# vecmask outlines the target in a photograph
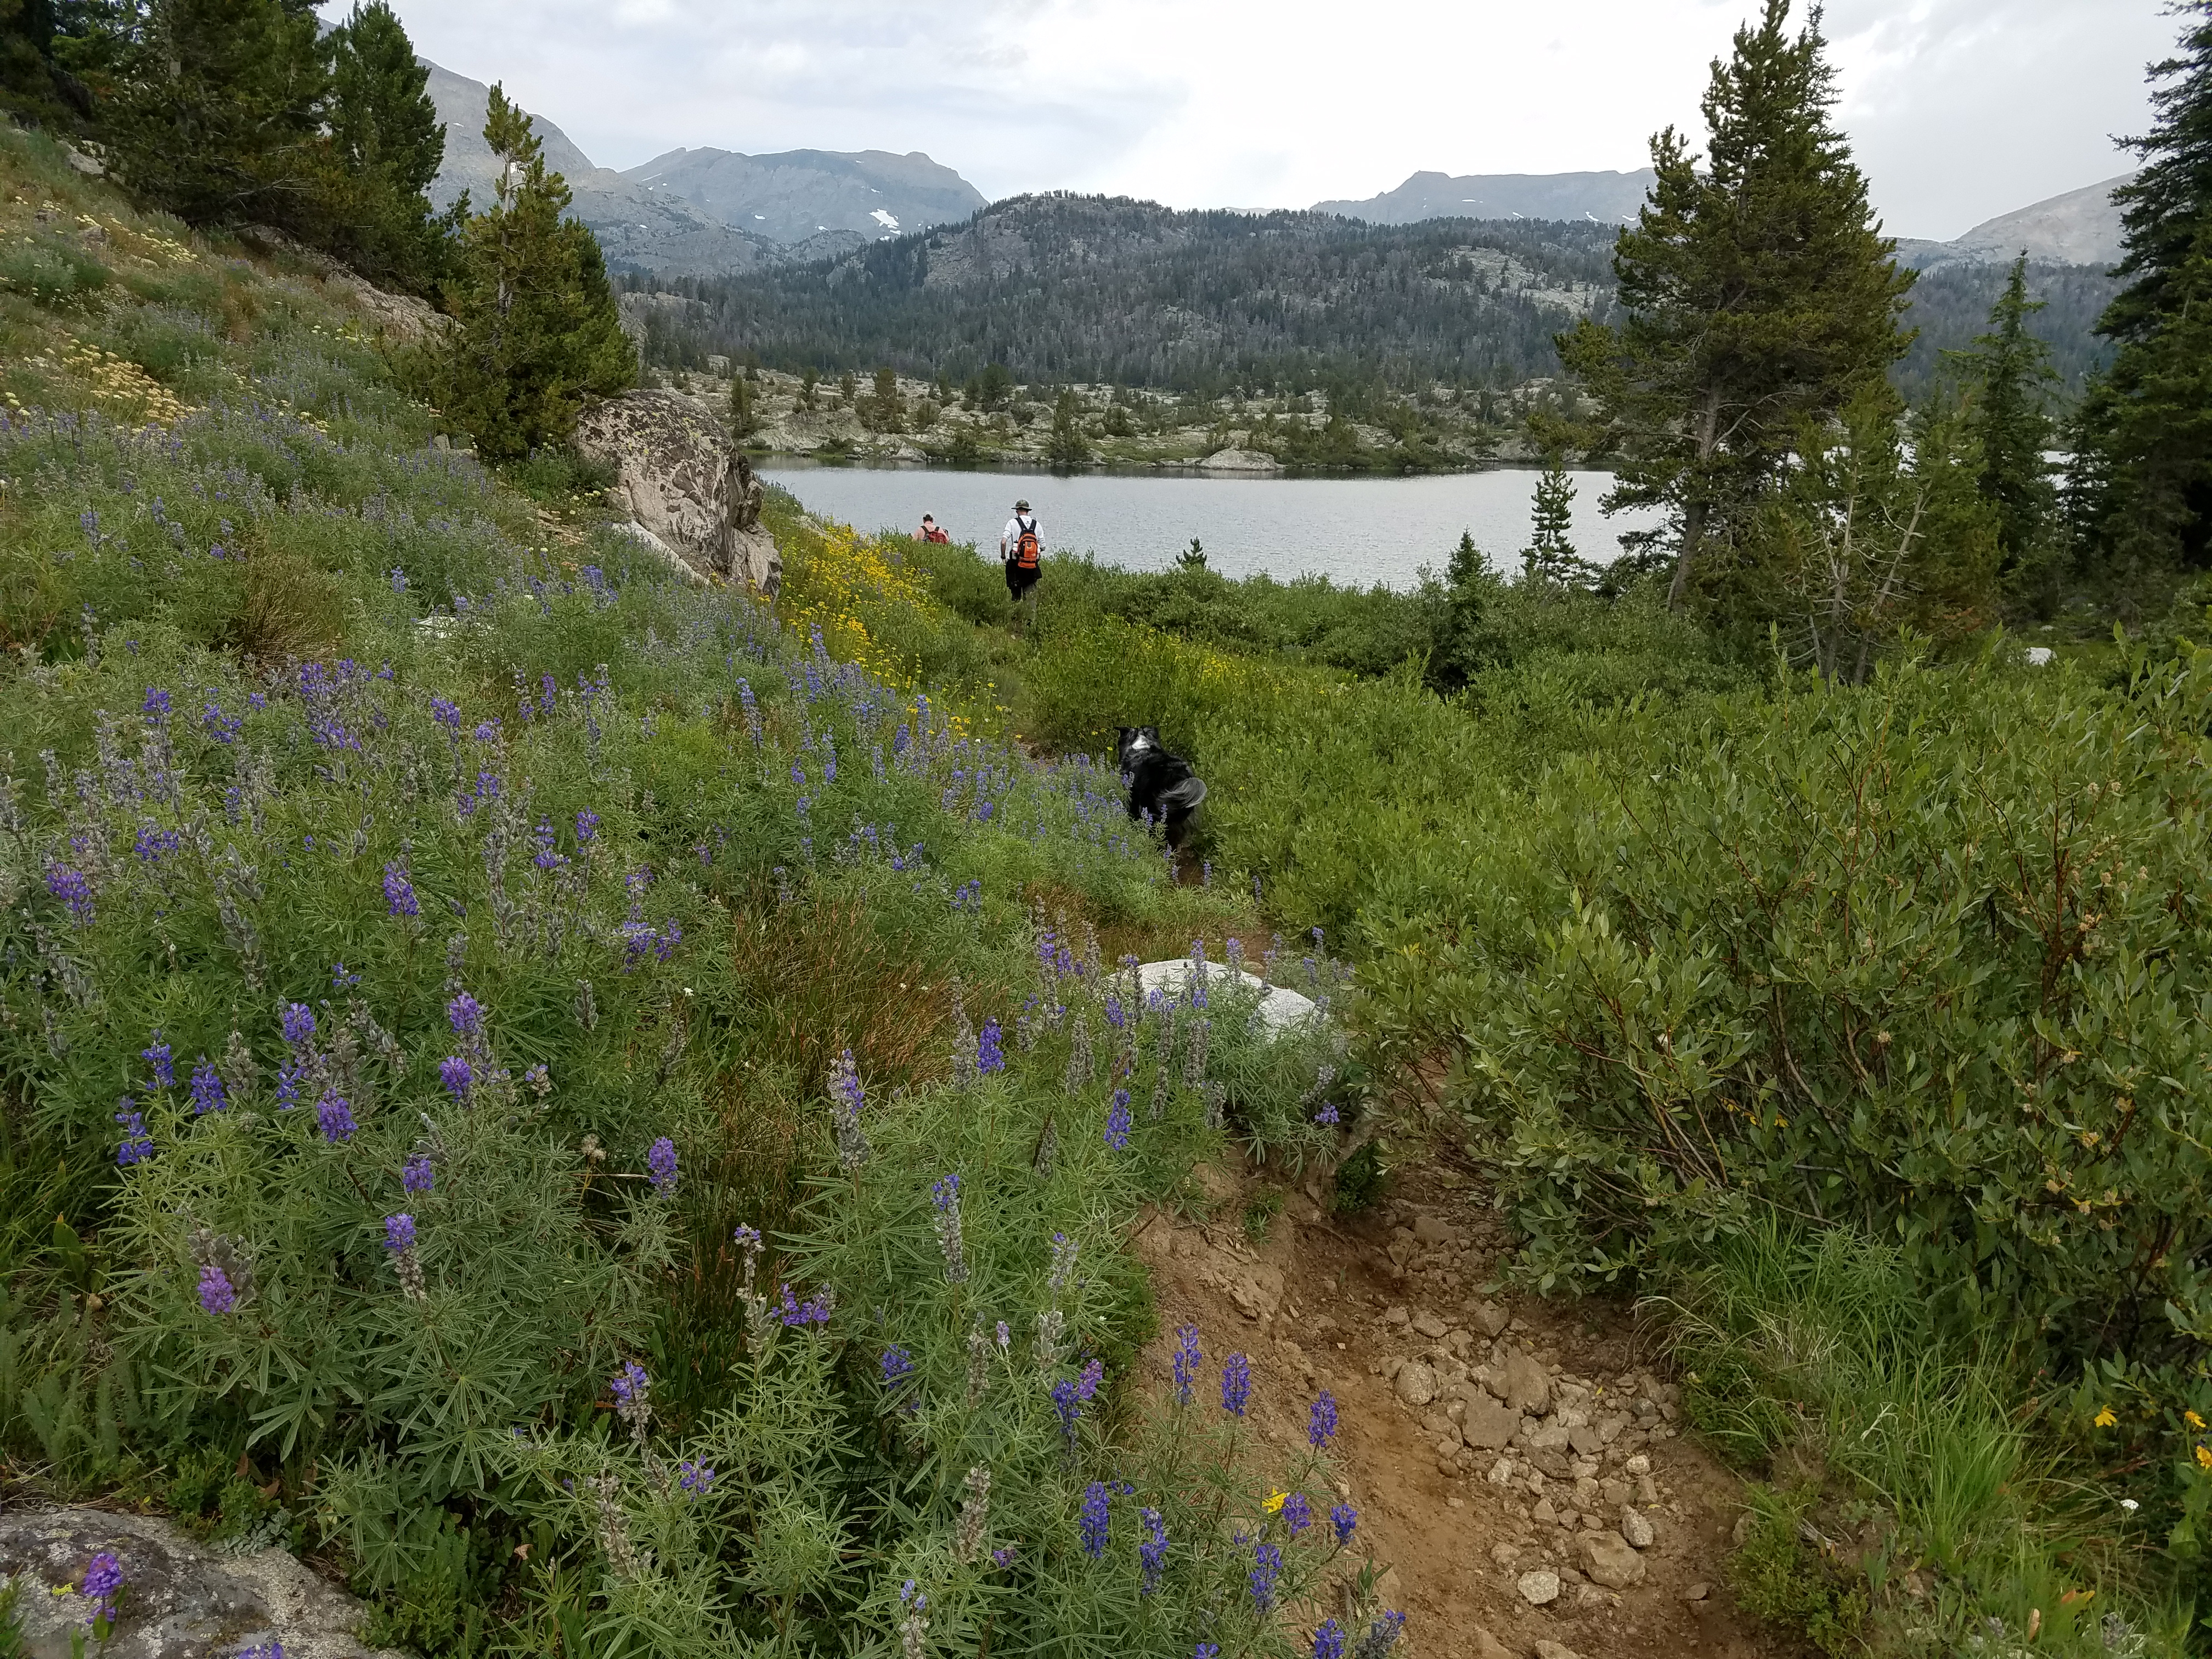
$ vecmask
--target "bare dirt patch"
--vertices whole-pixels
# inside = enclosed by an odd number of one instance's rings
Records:
[[[1360,1542],[1384,1568],[1386,1600],[1407,1612],[1407,1646],[1427,1659],[1499,1659],[1502,1655],[1613,1659],[1675,1653],[1779,1659],[1799,1650],[1737,1614],[1722,1587],[1722,1568],[1741,1507],[1738,1482],[1684,1433],[1675,1389],[1619,1308],[1484,1295],[1507,1240],[1471,1182],[1433,1168],[1401,1180],[1389,1201],[1364,1217],[1327,1217],[1306,1194],[1291,1191],[1260,1243],[1243,1225],[1249,1189],[1234,1176],[1203,1170],[1206,1221],[1154,1210],[1140,1221],[1134,1243],[1152,1270],[1162,1326],[1141,1358],[1144,1387],[1168,1390],[1177,1325],[1196,1325],[1210,1358],[1248,1352],[1254,1373],[1252,1420],[1260,1436],[1287,1454],[1303,1446],[1310,1401],[1325,1388],[1339,1401],[1341,1428],[1334,1449],[1348,1500],[1361,1510]]]

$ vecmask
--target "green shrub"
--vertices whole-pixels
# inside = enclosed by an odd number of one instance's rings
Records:
[[[109,280],[107,267],[85,252],[57,237],[40,236],[0,248],[0,288],[23,296],[43,307],[59,307],[77,304],[106,287]]]

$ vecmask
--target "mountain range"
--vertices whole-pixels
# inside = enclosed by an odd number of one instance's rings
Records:
[[[752,156],[713,149],[678,149],[626,172],[599,167],[551,120],[532,117],[549,167],[563,173],[573,194],[574,214],[598,235],[611,270],[657,277],[723,275],[846,253],[876,240],[969,217],[986,198],[957,173],[921,153],[796,151]],[[430,196],[442,208],[467,189],[478,204],[490,199],[499,164],[483,138],[489,87],[424,60],[429,71],[428,92],[447,129],[446,155]]]

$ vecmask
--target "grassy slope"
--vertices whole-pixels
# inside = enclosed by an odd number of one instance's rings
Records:
[[[850,538],[791,533],[789,626],[736,593],[697,592],[643,563],[551,458],[518,475],[537,500],[445,450],[337,296],[131,211],[36,138],[0,132],[0,629],[8,641],[0,1038],[0,1438],[17,1476],[160,1500],[203,1531],[323,1547],[378,1600],[378,1636],[442,1651],[730,1653],[891,1645],[914,1578],[941,1639],[1024,1646],[1078,1631],[1115,1652],[1187,1653],[1201,1618],[1255,1652],[1285,1652],[1292,1633],[1246,1594],[1261,1475],[1311,1485],[1320,1467],[1256,1472],[1201,1409],[1140,1415],[1120,1384],[1151,1316],[1119,1224],[1221,1144],[1212,1121],[1294,1137],[1319,1059],[1306,1043],[1264,1041],[1224,1002],[1202,1055],[1101,976],[1115,955],[1166,956],[1254,919],[1229,893],[1176,891],[1088,762],[1040,765],[1005,744],[984,654],[951,697],[918,698],[915,643],[951,637],[948,617]],[[1135,1505],[1151,1503],[1178,1541],[1164,1583],[1141,1595]],[[651,1374],[651,1432],[626,1438],[607,1382],[632,1363]],[[848,1054],[868,1150],[832,1135],[826,1085]],[[1336,1557],[1318,1528],[1287,1545],[1284,1604]],[[1004,1565],[958,1542],[979,1466]],[[986,1018],[1003,1022],[1004,1071],[958,1079]],[[1108,1059],[1153,1109],[1119,1120]],[[1115,1516],[1103,1557],[1079,1522],[1094,1501]]]

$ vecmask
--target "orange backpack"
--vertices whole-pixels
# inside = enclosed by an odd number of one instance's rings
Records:
[[[1017,517],[1016,523],[1020,532],[1016,548],[1015,562],[1017,568],[1025,573],[1035,573],[1039,569],[1040,549],[1036,522],[1034,519],[1025,521]]]

